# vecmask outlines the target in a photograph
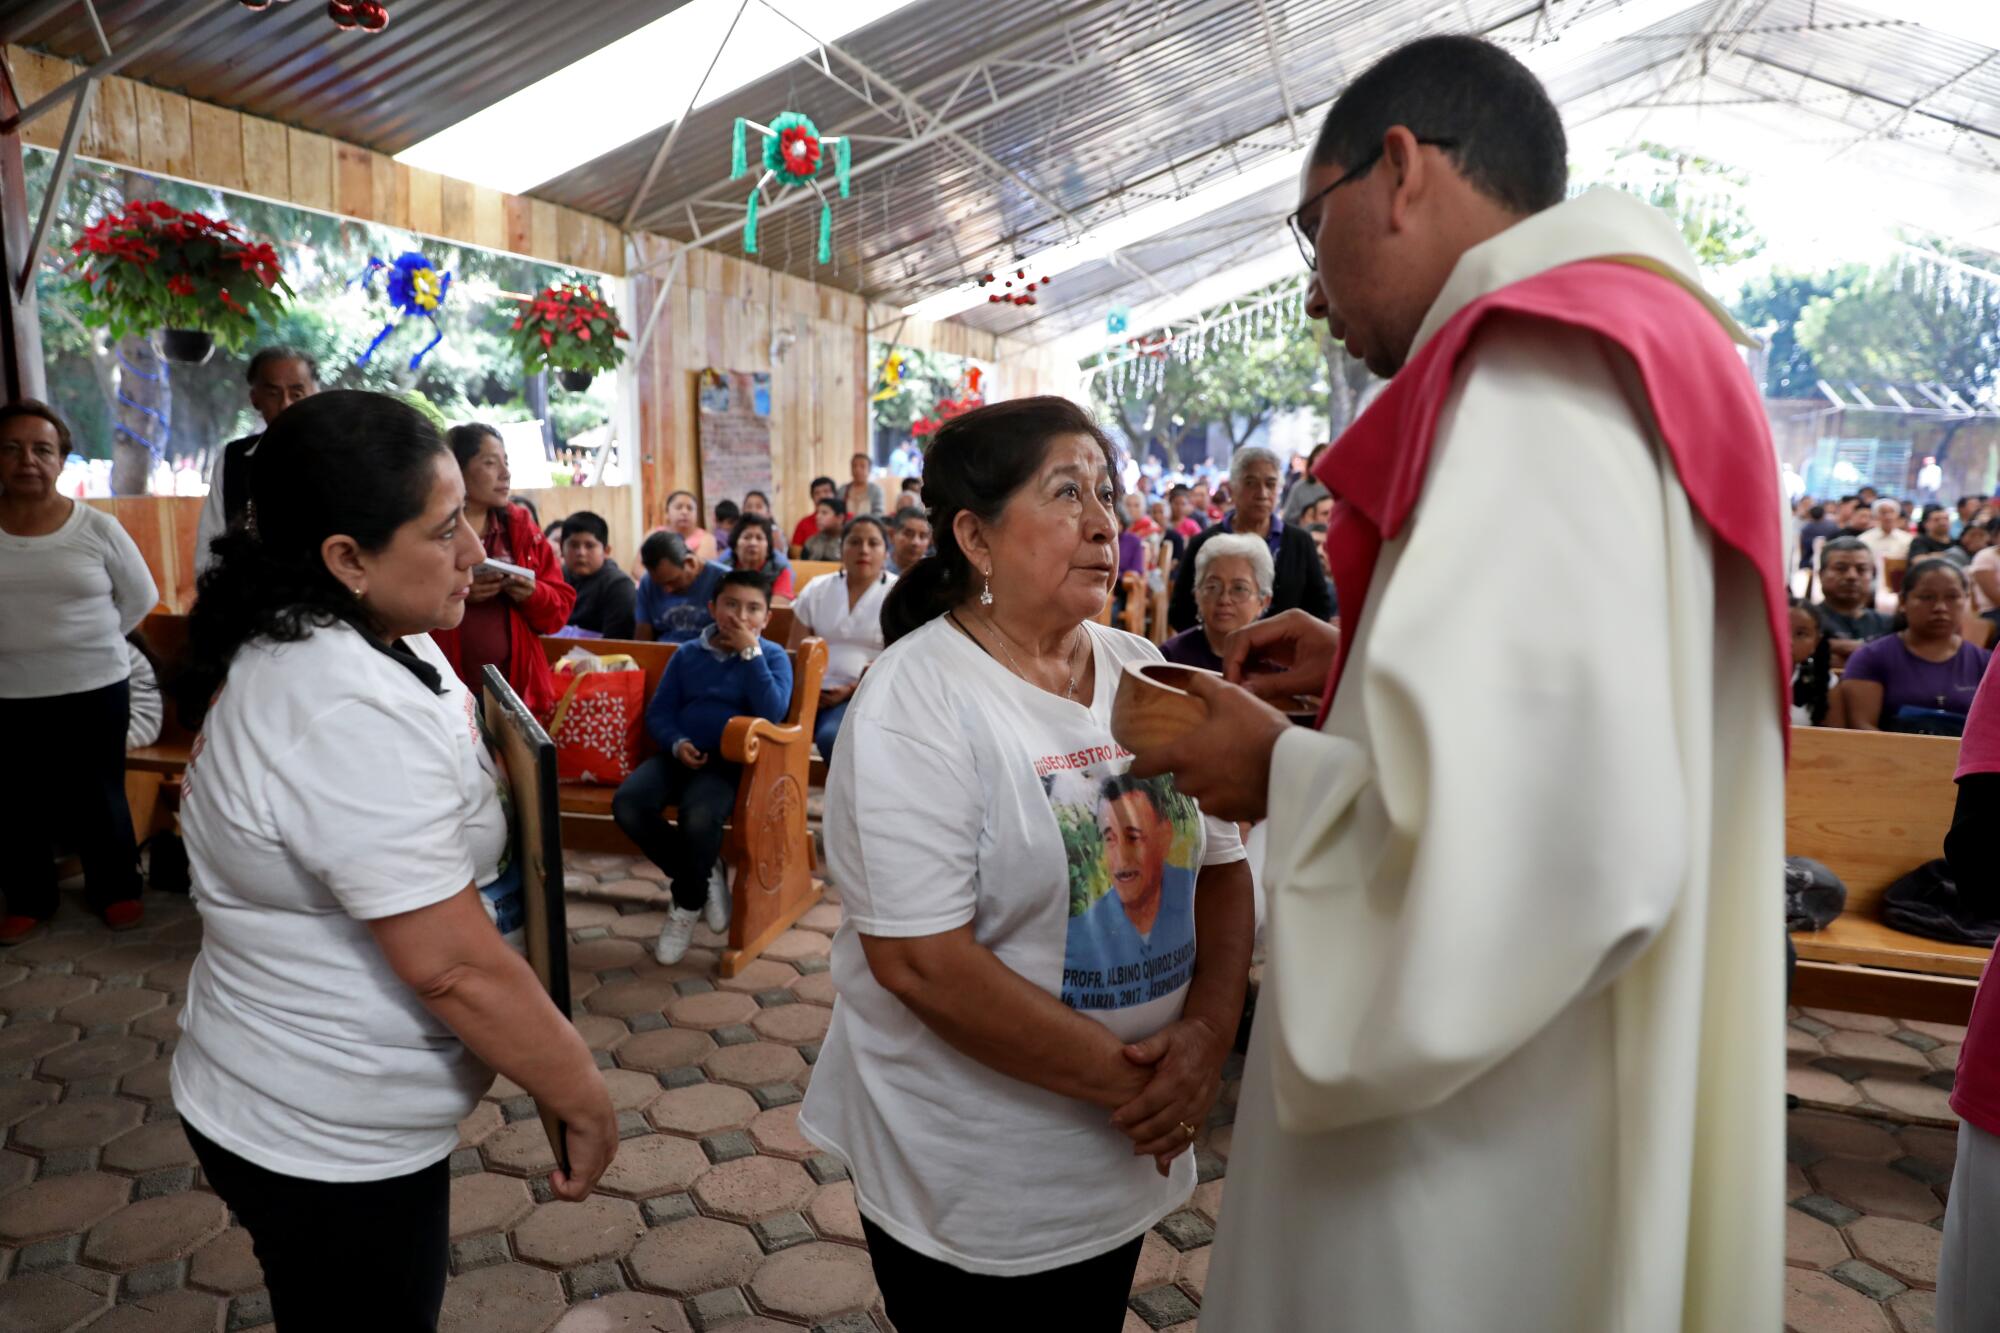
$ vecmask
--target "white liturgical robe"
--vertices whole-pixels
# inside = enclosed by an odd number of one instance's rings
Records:
[[[1439,421],[1425,487],[1407,527],[1382,545],[1339,693],[1321,731],[1295,728],[1277,743],[1269,781],[1269,950],[1201,1324],[1204,1333],[1666,1333],[1777,1333],[1783,1262],[1783,758],[1771,634],[1757,573],[1693,512],[1628,361],[1590,333],[1519,318],[1488,326],[1468,348]],[[1693,261],[1666,217],[1629,196],[1597,190],[1528,219],[1464,254],[1420,329],[1418,347],[1473,299],[1563,263],[1599,257],[1643,264],[1700,291]]]

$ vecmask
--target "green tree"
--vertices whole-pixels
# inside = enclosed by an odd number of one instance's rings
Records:
[[[1798,322],[1805,309],[1817,299],[1828,297],[1860,274],[1859,267],[1814,274],[1778,269],[1745,285],[1731,312],[1745,329],[1767,340],[1768,347],[1762,391],[1773,398],[1814,397],[1821,373],[1810,351],[1799,341]]]
[[[1675,218],[1691,251],[1705,268],[1726,268],[1762,253],[1765,243],[1740,195],[1749,182],[1741,171],[1712,159],[1651,142],[1644,142],[1618,154],[1613,161],[1609,182],[1636,193]]]
[[[1969,401],[1992,401],[2000,362],[2000,279],[1978,274],[1975,256],[1938,248],[1939,263],[1914,255],[1869,269],[1847,271],[1829,293],[1809,300],[1796,323],[1797,339],[1829,381],[1904,383],[1934,381],[1948,386]]]
[[[1156,449],[1175,464],[1194,462],[1185,451],[1206,439],[1210,425],[1221,426],[1233,448],[1240,447],[1277,413],[1303,408],[1326,411],[1329,391],[1326,363],[1321,351],[1322,323],[1278,320],[1270,332],[1237,338],[1229,323],[1220,324],[1204,348],[1171,350],[1162,361],[1157,383],[1128,372],[1123,378],[1102,372],[1092,377],[1093,402],[1100,413],[1117,423],[1136,456],[1143,458]],[[1242,300],[1248,306],[1277,294],[1276,286]],[[1228,312],[1221,306],[1204,317],[1213,319]],[[1113,361],[1131,355],[1127,348],[1111,355]]]

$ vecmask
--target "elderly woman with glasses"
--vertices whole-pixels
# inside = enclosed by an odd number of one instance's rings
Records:
[[[1201,543],[1194,561],[1194,594],[1198,617],[1196,625],[1169,638],[1160,648],[1168,662],[1221,671],[1223,645],[1231,633],[1259,619],[1272,604],[1274,565],[1266,543],[1251,535],[1222,534]]]
[[[1195,589],[1200,552],[1207,543],[1227,533],[1250,537],[1265,544],[1272,563],[1272,574],[1267,592],[1272,613],[1299,608],[1322,620],[1334,615],[1334,599],[1318,549],[1310,533],[1298,525],[1285,522],[1277,513],[1282,467],[1275,453],[1265,447],[1247,446],[1232,457],[1229,482],[1235,505],[1215,524],[1192,539],[1176,574],[1168,614],[1169,624],[1178,631],[1193,627],[1197,617]]]

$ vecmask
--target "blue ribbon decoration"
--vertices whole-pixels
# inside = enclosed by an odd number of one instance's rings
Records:
[[[388,269],[390,274],[386,286],[386,294],[396,313],[382,328],[357,360],[357,364],[367,364],[384,340],[397,328],[404,317],[414,316],[428,320],[433,326],[435,336],[409,359],[408,368],[413,371],[418,369],[425,356],[443,340],[442,328],[436,316],[450,290],[453,275],[447,272],[440,274],[433,264],[418,251],[402,253],[392,265],[372,255],[367,266],[348,286],[368,282],[376,272]]]

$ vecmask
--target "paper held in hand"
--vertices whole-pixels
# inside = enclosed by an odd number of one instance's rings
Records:
[[[525,578],[532,582],[536,579],[534,570],[487,556],[475,568],[475,573],[494,574],[502,576],[515,576]]]

